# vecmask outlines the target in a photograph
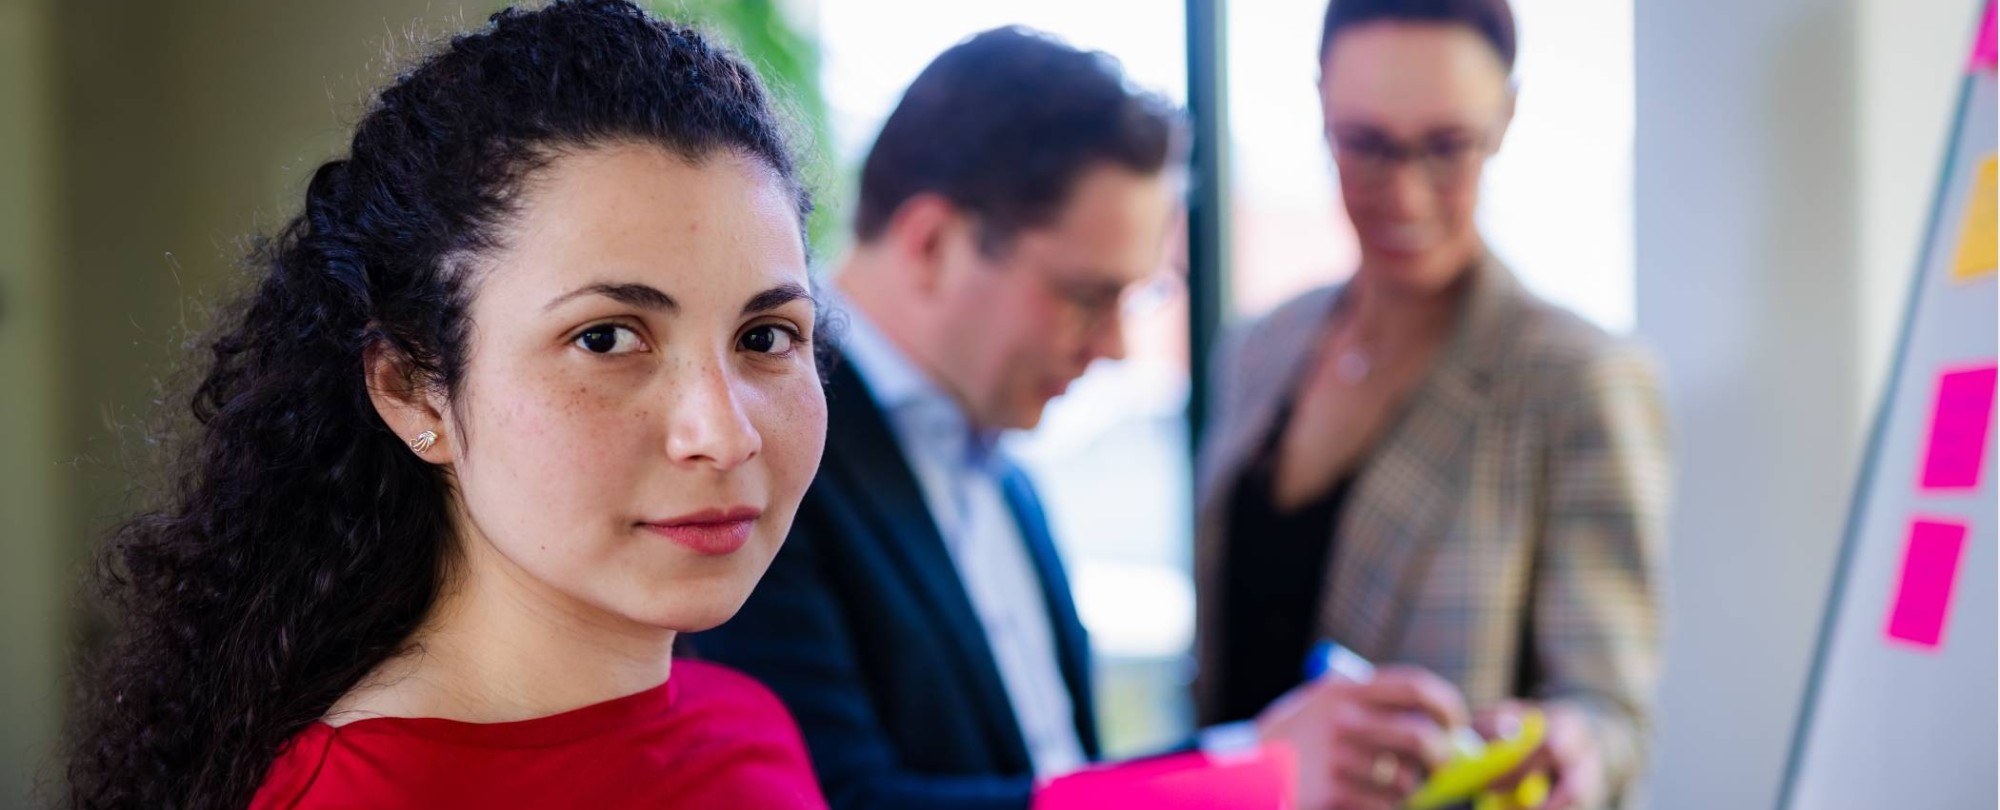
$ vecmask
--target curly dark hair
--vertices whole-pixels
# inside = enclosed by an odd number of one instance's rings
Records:
[[[652,144],[695,162],[729,150],[763,162],[795,193],[802,228],[811,203],[798,177],[788,133],[754,71],[727,49],[619,0],[574,0],[531,11],[503,10],[478,31],[458,36],[383,88],[356,126],[348,155],[317,167],[306,190],[303,212],[252,251],[253,288],[220,322],[191,402],[193,420],[167,465],[172,483],[159,504],[116,529],[107,540],[93,584],[120,631],[85,670],[70,736],[67,805],[80,808],[241,808],[248,803],[282,746],[384,661],[401,652],[434,604],[453,551],[449,472],[416,458],[377,415],[365,386],[364,353],[386,349],[407,362],[415,383],[452,392],[466,365],[471,266],[495,246],[525,179],[564,152],[614,143]]]

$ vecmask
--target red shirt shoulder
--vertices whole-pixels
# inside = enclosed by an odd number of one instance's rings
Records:
[[[676,660],[670,681],[654,689],[552,716],[510,723],[478,724],[431,718],[372,718],[337,727],[316,723],[294,737],[274,762],[252,804],[252,810],[318,810],[322,808],[509,807],[693,808],[738,806],[822,810],[825,806],[798,730],[778,700],[766,688],[740,673],[707,662]]]

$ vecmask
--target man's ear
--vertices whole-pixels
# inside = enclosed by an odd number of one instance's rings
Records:
[[[432,463],[448,464],[456,461],[456,444],[447,428],[445,400],[438,387],[425,380],[408,358],[385,341],[377,340],[364,353],[364,375],[371,402],[378,414],[394,433],[421,458]]]
[[[927,297],[936,292],[943,283],[951,240],[962,230],[971,226],[969,220],[959,208],[943,196],[935,193],[921,193],[908,198],[892,215],[884,232],[885,243],[903,260],[899,263],[913,274],[911,285],[920,294]]]

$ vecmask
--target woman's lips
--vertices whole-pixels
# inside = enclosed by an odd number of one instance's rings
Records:
[[[742,548],[747,542],[761,511],[751,507],[736,507],[725,510],[708,510],[665,520],[641,522],[641,527],[699,554],[710,556],[728,555]]]

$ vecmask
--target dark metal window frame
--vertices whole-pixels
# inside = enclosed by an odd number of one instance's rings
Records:
[[[1212,393],[1209,387],[1210,350],[1221,329],[1229,295],[1228,269],[1232,243],[1229,216],[1229,173],[1228,101],[1224,67],[1227,59],[1226,0],[1186,0],[1188,111],[1193,137],[1190,164],[1191,181],[1187,211],[1187,283],[1189,298],[1190,337],[1188,418],[1190,449],[1200,448]]]

